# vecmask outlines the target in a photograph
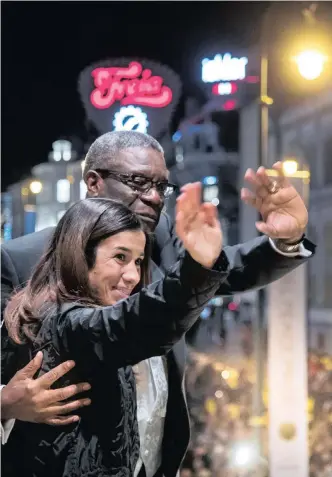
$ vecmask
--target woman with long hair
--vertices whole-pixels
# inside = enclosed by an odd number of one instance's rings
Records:
[[[138,217],[122,204],[106,199],[86,199],[73,205],[60,220],[49,245],[26,287],[14,294],[5,311],[5,320],[9,335],[16,346],[29,350],[30,358],[39,351],[43,352],[43,374],[65,359],[73,359],[76,363],[75,369],[58,386],[83,379],[91,384],[91,405],[80,410],[80,420],[63,428],[17,421],[3,452],[3,471],[6,477],[136,476],[140,447],[136,408],[136,382],[133,366],[151,357],[165,355],[192,325],[227,275],[225,262],[218,260],[222,247],[222,234],[214,205],[200,203],[200,187],[196,183],[187,187],[178,199],[176,220],[177,232],[186,250],[182,260],[160,281],[149,285],[149,256],[150,239]],[[11,362],[11,354],[3,350],[2,362],[9,380],[25,362]]]

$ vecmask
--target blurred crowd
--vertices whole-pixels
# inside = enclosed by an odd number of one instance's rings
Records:
[[[181,477],[268,477],[268,444],[267,417],[263,425],[264,458],[258,458],[254,443],[255,426],[252,416],[252,405],[253,385],[255,378],[255,363],[248,357],[235,364],[225,363],[215,356],[191,351],[187,374],[187,391],[191,422],[191,442],[181,472]],[[313,353],[309,357],[309,390],[308,411],[310,458],[310,477],[332,477],[332,358]],[[267,410],[268,401],[267,390],[263,394],[263,400]]]
[[[308,407],[309,415],[309,435],[310,457],[310,477],[332,477],[332,359],[328,356],[315,353],[311,353],[309,357],[309,403]]]

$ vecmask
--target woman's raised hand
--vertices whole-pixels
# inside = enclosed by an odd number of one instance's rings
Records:
[[[219,256],[222,250],[222,231],[218,216],[217,208],[211,203],[201,203],[201,183],[198,182],[185,185],[181,190],[181,195],[178,197],[176,207],[176,231],[185,248],[195,261],[208,268],[212,268]]]

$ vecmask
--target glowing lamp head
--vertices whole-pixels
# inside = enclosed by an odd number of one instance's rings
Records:
[[[39,194],[42,190],[42,183],[39,181],[36,180],[31,182],[29,187],[31,192],[34,194]]]
[[[283,166],[282,164],[283,171],[286,176],[291,176],[295,174],[297,172],[298,168],[298,162],[294,159],[288,159],[283,161]]]
[[[316,50],[307,50],[300,53],[295,59],[299,72],[303,78],[310,81],[318,78],[322,74],[326,60],[326,58],[323,54]]]

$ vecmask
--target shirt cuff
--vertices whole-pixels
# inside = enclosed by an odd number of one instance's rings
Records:
[[[288,257],[304,257],[304,258],[312,256],[312,252],[305,248],[303,244],[304,243],[300,243],[298,252],[291,252],[289,253],[281,251],[278,249],[274,241],[270,238],[269,237],[269,241],[271,246],[275,251],[281,255]]]
[[[6,444],[9,438],[11,432],[13,428],[15,423],[15,419],[9,419],[5,421],[1,421],[0,433],[1,435],[1,443],[2,445]],[[3,384],[0,388],[1,390],[4,386]]]

